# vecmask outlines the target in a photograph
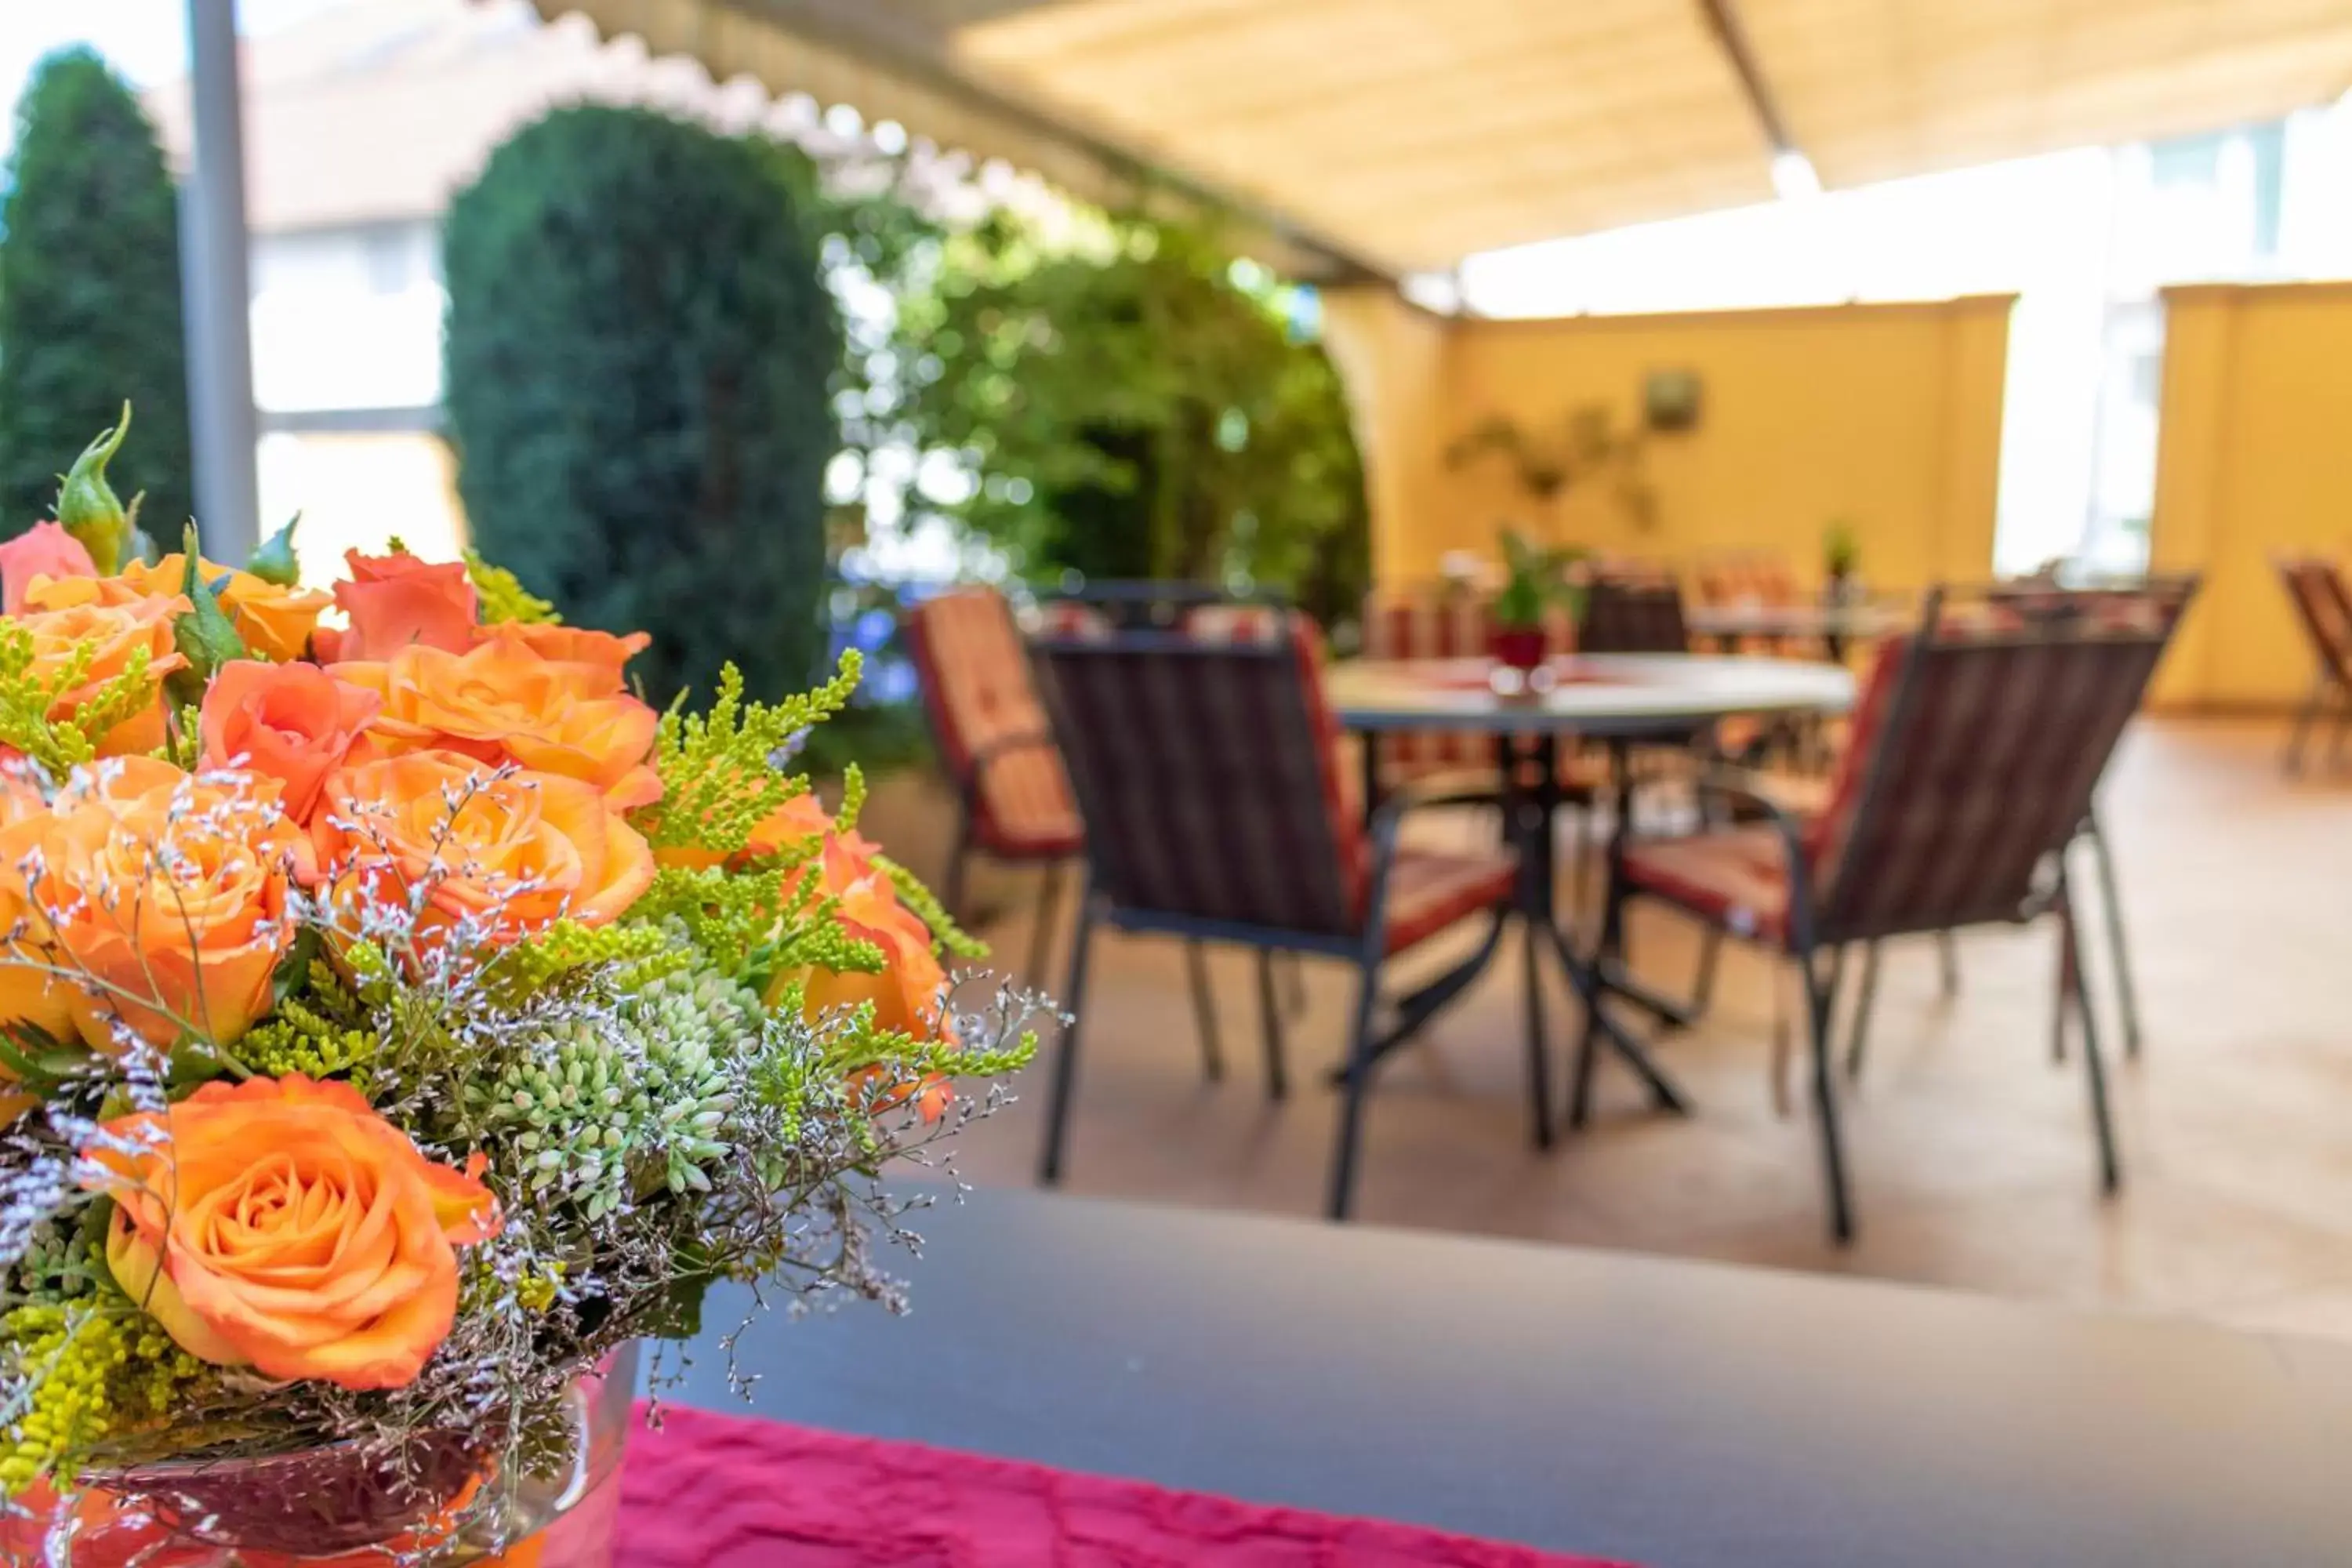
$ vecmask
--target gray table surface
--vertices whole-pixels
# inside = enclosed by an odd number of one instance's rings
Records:
[[[2068,1310],[1919,1289],[1535,1245],[1141,1206],[988,1188],[920,1218],[925,1255],[905,1266],[915,1309],[902,1320],[863,1306],[797,1322],[771,1316],[742,1336],[740,1364],[760,1375],[752,1413],[1276,1503],[1395,1520],[1666,1568],[1967,1568],[2352,1563],[2352,1346]],[[716,1341],[746,1310],[742,1295],[713,1299],[681,1402],[734,1412]]]
[[[1505,734],[1564,730],[1590,736],[1651,734],[1737,715],[1846,710],[1854,700],[1854,681],[1845,671],[1817,661],[1679,654],[1571,656],[1550,666],[1559,682],[1546,690],[1509,698],[1497,694],[1488,683],[1489,659],[1349,660],[1328,666],[1323,677],[1327,700],[1343,726],[1356,731],[1489,731]]]

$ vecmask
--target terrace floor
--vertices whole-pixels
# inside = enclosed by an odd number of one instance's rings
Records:
[[[1357,1213],[1366,1220],[1882,1278],[2352,1338],[2352,774],[2289,784],[2276,772],[2277,727],[2213,721],[2143,721],[2127,740],[2105,795],[2140,980],[2147,1054],[2113,1074],[2126,1186],[2113,1202],[2099,1198],[2079,1053],[2062,1069],[2050,1061],[2055,928],[1964,936],[1958,999],[1940,1000],[1932,942],[1890,945],[1863,1084],[1845,1100],[1861,1237],[1846,1251],[1827,1243],[1812,1132],[1803,1114],[1776,1114],[1768,1079],[1773,1011],[1771,964],[1752,951],[1727,948],[1712,1015],[1659,1047],[1699,1106],[1689,1121],[1651,1115],[1622,1072],[1604,1068],[1596,1124],[1541,1154],[1527,1140],[1516,963],[1498,966],[1463,1004],[1384,1066],[1370,1103]],[[1294,1098],[1276,1107],[1262,1092],[1250,959],[1230,952],[1213,957],[1230,1072],[1221,1086],[1203,1083],[1178,948],[1170,942],[1108,936],[1097,946],[1066,1184],[1078,1193],[1297,1215],[1318,1213],[1337,1109],[1320,1074],[1339,1054],[1349,981],[1336,966],[1309,965],[1310,1010],[1290,1026]],[[1040,1071],[1015,1104],[963,1137],[959,1168],[979,1184],[1032,1182],[1045,1099]],[[1637,970],[1679,992],[1696,960],[1692,931],[1660,911],[1634,926]],[[1009,875],[993,884],[1007,912],[989,928],[1009,962],[1026,951],[1027,887]],[[1556,1030],[1575,1016],[1556,989],[1548,1007]],[[1404,973],[1433,971],[1449,954],[1431,950]],[[2111,999],[2105,1013],[2111,1057],[2118,1036]]]

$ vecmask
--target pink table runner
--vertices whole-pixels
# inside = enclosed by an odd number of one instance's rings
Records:
[[[1339,1518],[934,1448],[667,1407],[660,1432],[633,1432],[624,1474],[618,1568],[1611,1568],[1608,1564],[1377,1521]]]

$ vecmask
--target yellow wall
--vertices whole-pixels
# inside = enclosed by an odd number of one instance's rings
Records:
[[[2344,553],[2352,534],[2352,283],[2202,286],[2168,289],[2157,499],[2151,526],[2152,564],[2158,571],[2201,571],[2204,585],[2156,683],[2152,700],[2169,706],[2269,707],[2300,699],[2312,678],[2312,658],[2270,562],[2275,552]]]
[[[1723,551],[1778,551],[1808,578],[1818,573],[1824,525],[1843,515],[1857,525],[1864,577],[1875,587],[1912,588],[1938,578],[1978,579],[1990,575],[2010,299],[1996,296],[1933,303],[1518,321],[1443,320],[1411,310],[1383,292],[1337,291],[1326,300],[1330,340],[1351,394],[1370,467],[1376,572],[1384,582],[1428,577],[1449,549],[1493,554],[1496,528],[1511,521],[1561,541],[1682,565]],[[1507,459],[1492,453],[1457,469],[1444,461],[1445,447],[1482,420],[1500,414],[1525,429],[1557,429],[1573,408],[1601,401],[1630,428],[1648,371],[1691,370],[1701,381],[1702,411],[1696,429],[1652,437],[1645,467],[1659,500],[1655,529],[1639,532],[1601,486],[1571,490],[1549,518],[1516,486]]]

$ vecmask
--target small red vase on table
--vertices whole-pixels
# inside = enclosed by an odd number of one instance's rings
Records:
[[[1499,667],[1524,674],[1542,667],[1547,661],[1549,653],[1546,633],[1540,626],[1496,627],[1491,635],[1489,653]]]

